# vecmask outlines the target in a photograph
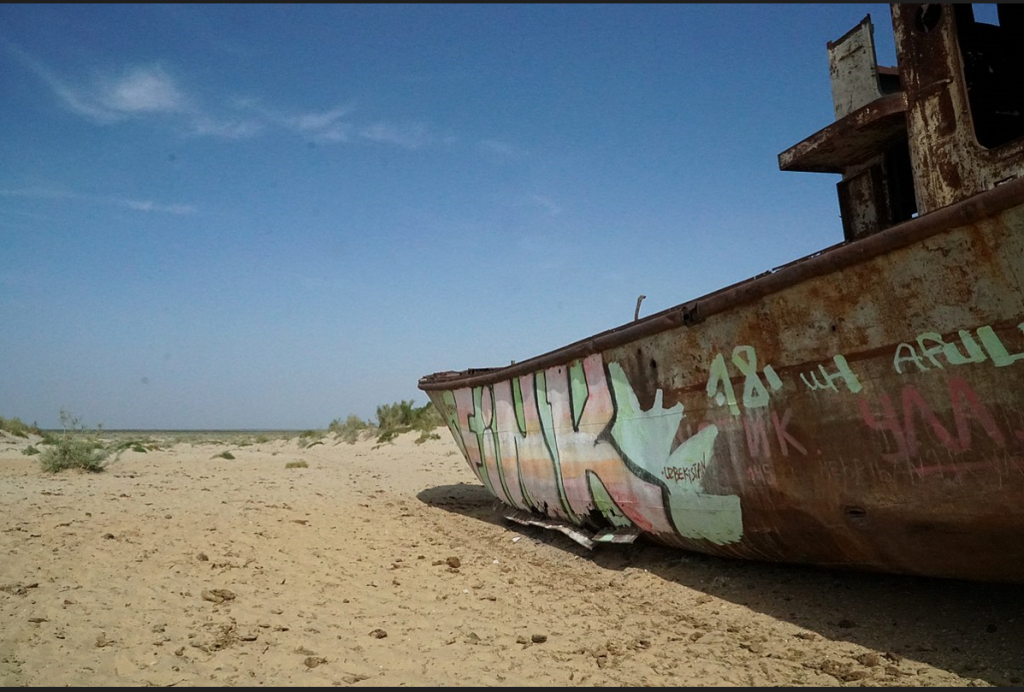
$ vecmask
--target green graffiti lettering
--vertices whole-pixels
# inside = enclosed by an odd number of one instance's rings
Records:
[[[516,422],[520,435],[524,436],[527,434],[525,410],[524,409],[521,385],[520,378],[514,378],[512,381],[512,386],[513,400]]]
[[[893,366],[897,373],[903,374],[902,363],[910,362],[917,366],[920,371],[927,371],[929,368],[924,364],[913,346],[907,343],[902,343],[897,346],[893,361]]]
[[[582,523],[570,506],[565,489],[561,469],[561,461],[556,436],[553,412],[548,398],[546,373],[538,372],[534,374],[537,408],[543,434],[549,455],[554,465],[559,499],[566,514],[570,521],[577,524]]]
[[[843,355],[838,354],[833,356],[833,360],[837,368],[835,372],[829,374],[824,365],[819,364],[818,369],[823,379],[819,382],[818,373],[810,372],[811,382],[804,373],[800,373],[800,379],[809,390],[826,389],[838,391],[835,382],[839,380],[843,381],[849,391],[856,393],[860,392],[862,388],[858,378],[851,368]]]
[[[569,368],[571,403],[574,430],[578,431],[580,421],[588,396],[588,387],[586,379],[582,360],[576,360],[571,363]]]
[[[596,473],[587,471],[587,479],[590,492],[596,506],[604,518],[615,528],[626,528],[634,525],[620,509]]]
[[[748,345],[735,346],[731,360],[745,377],[743,396],[743,404],[749,408],[763,407],[768,405],[770,396],[768,391],[757,372],[757,357],[755,349]]]
[[[484,442],[484,434],[487,429],[484,424],[482,401],[483,386],[472,388],[473,413],[468,418],[467,422],[469,430],[477,437],[477,445],[480,455],[480,462],[479,475],[487,490],[493,495],[497,496],[486,463],[486,448]]]
[[[1014,354],[1010,355],[1002,342],[991,326],[984,326],[977,329],[978,335],[996,367],[1005,367],[1020,359],[1024,358],[1024,352]],[[1017,326],[1024,333],[1024,322]]]
[[[695,465],[710,465],[718,427],[713,425],[706,427],[674,449],[672,445],[683,416],[683,405],[679,403],[667,409],[662,406],[663,390],[657,390],[654,403],[649,410],[643,411],[623,369],[616,363],[609,363],[608,369],[617,407],[617,415],[610,432],[624,458],[656,477],[662,475],[665,467],[689,467]],[[736,495],[724,496],[705,494],[703,488],[703,476],[681,474],[665,481],[669,502],[668,511],[674,527],[683,537],[708,540],[721,545],[740,541],[743,534],[740,500]],[[711,381],[708,392],[715,392]]]
[[[708,397],[714,399],[719,406],[727,404],[731,413],[738,416],[740,412],[733,387],[723,355],[719,353],[713,360],[706,389]]]

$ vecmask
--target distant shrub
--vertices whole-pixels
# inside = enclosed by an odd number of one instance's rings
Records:
[[[328,428],[328,432],[336,434],[342,440],[350,444],[354,444],[358,439],[361,432],[370,428],[369,424],[353,414],[349,416],[343,423],[338,418],[331,422]]]
[[[431,431],[423,431],[420,435],[415,441],[416,444],[421,444],[429,440],[437,440],[441,439],[441,435],[435,432]]]
[[[150,451],[159,451],[161,448],[158,443],[148,438],[139,439],[135,438],[127,438],[129,439],[117,440],[106,445],[110,451],[115,454],[115,458],[119,458],[124,452],[129,450],[140,453],[147,453]]]
[[[322,438],[324,434],[322,431],[312,430],[305,430],[300,433],[298,437],[298,443],[305,448],[308,448],[318,444],[323,444]]]
[[[302,459],[298,461],[293,461],[285,463],[285,468],[308,468],[308,463]]]
[[[264,434],[260,434],[256,436],[255,441],[257,444],[261,444],[269,442],[270,438]]]
[[[363,433],[372,433],[376,435],[378,444],[388,443],[395,439],[398,435],[412,431],[418,431],[422,434],[415,442],[420,443],[429,439],[441,439],[433,430],[444,424],[440,415],[429,400],[424,406],[417,407],[413,400],[380,405],[376,409],[376,423],[365,421],[352,414],[343,422],[339,419],[333,420],[328,427],[328,432],[336,435],[342,440],[351,444],[355,443]]]
[[[78,469],[90,472],[99,472],[104,470],[110,452],[94,434],[81,426],[80,419],[61,409],[60,418],[64,433],[58,437],[53,445],[42,452],[39,459],[42,469],[47,472],[55,473],[68,469]]]
[[[443,420],[430,401],[423,406],[416,407],[413,400],[378,406],[376,410],[378,434],[377,440],[379,444],[391,441],[399,435],[411,431],[418,431],[422,433],[420,441],[427,439],[433,430],[443,424]]]
[[[226,459],[231,460],[235,459],[235,456],[229,451],[224,451],[214,456],[214,458],[222,458]]]
[[[36,424],[28,425],[16,417],[12,418],[8,418],[0,417],[0,430],[18,437],[27,438],[29,434],[42,435],[42,432]]]

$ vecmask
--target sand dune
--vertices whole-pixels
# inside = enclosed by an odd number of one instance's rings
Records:
[[[714,559],[646,544],[601,546],[590,552],[558,533],[504,521],[448,436],[418,444],[411,434],[379,447],[371,440],[350,444],[331,439],[305,449],[294,438],[239,446],[238,439],[166,440],[164,450],[125,453],[101,474],[43,474],[36,458],[21,453],[31,440],[0,437],[0,684],[8,686],[225,686],[230,685],[491,686],[520,685],[599,686],[740,685],[909,686],[1020,685],[1024,679],[1024,588],[850,573]],[[308,468],[286,468],[287,461],[307,461]],[[235,459],[215,456],[227,449]]]

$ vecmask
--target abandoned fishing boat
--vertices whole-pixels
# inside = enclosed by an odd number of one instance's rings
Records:
[[[766,273],[538,356],[502,367],[437,372],[418,382],[442,415],[471,468],[513,520],[560,529],[585,545],[647,538],[666,545],[726,557],[973,580],[1024,584],[1024,5],[998,4],[998,25],[977,21],[970,4],[891,4],[898,67],[877,66],[870,15],[839,40],[827,44],[836,121],[779,155],[781,170],[837,173],[843,241]]]

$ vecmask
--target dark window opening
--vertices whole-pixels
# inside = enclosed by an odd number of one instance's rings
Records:
[[[903,222],[912,218],[918,213],[914,184],[913,171],[908,141],[904,140],[890,147],[885,154],[886,181],[892,224]]]
[[[995,148],[1024,136],[1024,4],[1004,4],[996,4],[995,19],[999,24],[987,23],[993,19],[990,12],[976,12],[971,4],[955,4],[954,10],[970,108],[977,140],[985,148]]]

